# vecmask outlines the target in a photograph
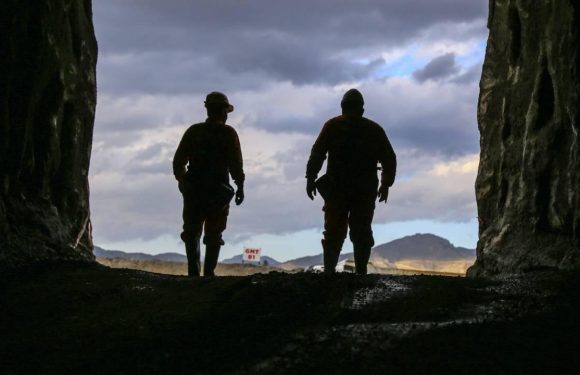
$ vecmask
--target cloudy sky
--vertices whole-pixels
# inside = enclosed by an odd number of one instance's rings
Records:
[[[171,160],[182,134],[190,124],[205,120],[203,101],[208,91],[224,91],[236,108],[227,121],[238,130],[243,150],[246,175],[246,202],[231,209],[221,259],[241,253],[243,246],[261,247],[265,254],[284,260],[321,252],[322,200],[309,201],[305,193],[305,165],[312,145],[325,120],[340,113],[339,101],[346,90],[355,86],[365,95],[365,116],[383,125],[398,156],[398,174],[387,205],[377,206],[373,228],[377,244],[412,234],[429,232],[444,236],[456,245],[474,248],[477,240],[476,208],[474,186],[480,144],[476,120],[478,85],[486,42],[487,0],[275,0],[99,0],[93,2],[95,27],[99,43],[98,100],[90,178],[94,243],[104,248],[153,253],[184,252],[179,236],[181,224],[181,198],[172,174]],[[352,249],[347,240],[344,251]]]

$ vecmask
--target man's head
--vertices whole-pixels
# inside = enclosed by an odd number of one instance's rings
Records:
[[[226,122],[224,121],[227,120],[227,114],[233,111],[234,107],[230,104],[228,99],[226,95],[220,92],[212,92],[206,96],[205,105],[207,112],[208,117],[213,120]]]
[[[341,102],[342,113],[345,115],[362,116],[364,112],[364,100],[362,94],[356,89],[349,89],[344,95]]]

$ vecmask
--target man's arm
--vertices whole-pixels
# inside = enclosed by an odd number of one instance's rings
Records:
[[[389,187],[393,185],[396,173],[396,156],[391,144],[384,130],[381,127],[378,159],[382,166],[381,183],[378,194],[379,198],[379,202],[387,202]]]
[[[175,177],[178,181],[182,179],[186,172],[186,166],[189,160],[188,159],[187,144],[189,143],[187,139],[189,138],[189,128],[184,134],[179,144],[174,156],[173,161],[173,172]]]
[[[228,166],[231,175],[233,180],[237,187],[235,201],[238,206],[243,202],[244,198],[244,187],[245,175],[243,169],[243,161],[240,142],[237,133],[235,129],[231,128],[231,137],[232,145],[229,157]]]
[[[310,199],[314,199],[314,195],[316,195],[315,181],[321,168],[326,158],[326,155],[328,151],[328,145],[329,121],[323,127],[311,150],[311,154],[307,163],[306,173],[307,183],[307,194]]]

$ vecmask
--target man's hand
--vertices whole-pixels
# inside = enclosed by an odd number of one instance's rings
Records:
[[[185,190],[185,181],[183,177],[181,176],[182,177],[175,176],[176,180],[178,183],[178,187],[179,191],[183,194]]]
[[[313,179],[307,179],[306,191],[308,196],[311,200],[314,200],[314,196],[316,196],[316,191],[315,180]]]
[[[383,202],[387,203],[388,196],[389,192],[389,187],[381,184],[378,191],[379,202]]]
[[[243,187],[238,187],[235,194],[235,202],[238,206],[243,202],[244,198],[244,191]]]

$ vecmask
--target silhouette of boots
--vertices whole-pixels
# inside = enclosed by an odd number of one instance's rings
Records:
[[[327,242],[329,241],[322,240],[323,253],[324,269],[324,273],[335,273],[338,262],[340,251],[340,247],[334,244]]]
[[[206,251],[204,263],[204,276],[215,276],[214,270],[217,265],[220,250],[221,246],[219,245],[206,245]]]
[[[370,256],[371,250],[371,246],[366,246],[354,245],[354,257],[355,263],[356,273],[360,275],[367,275],[367,267]]]
[[[189,240],[185,242],[186,252],[187,257],[188,261],[188,277],[196,277],[200,276],[200,271],[201,267],[200,262],[200,244],[199,239],[195,240]]]

